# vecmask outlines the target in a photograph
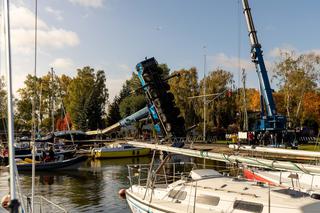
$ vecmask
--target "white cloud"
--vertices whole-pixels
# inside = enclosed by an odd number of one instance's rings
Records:
[[[89,7],[98,8],[103,6],[103,0],[69,0],[71,3],[81,5],[79,6]]]
[[[12,5],[12,22],[11,26],[12,42],[12,47],[14,52],[17,53],[29,54],[34,51],[34,38],[35,34],[34,27],[35,17],[34,12],[29,9],[25,7]],[[38,18],[38,48],[62,48],[66,46],[75,46],[79,44],[79,40],[78,36],[75,32],[57,28],[50,26],[42,20]]]
[[[275,58],[276,58],[280,57],[282,53],[284,53],[293,54],[297,56],[303,54],[308,54],[313,53],[317,55],[320,55],[320,49],[302,50],[300,50],[291,45],[287,44],[280,47],[276,47],[271,50],[268,54],[268,56]]]
[[[286,53],[290,53],[288,54],[295,52],[297,52],[297,49],[291,45],[287,44],[280,47],[276,47],[271,50],[268,54],[268,56],[275,58],[279,57],[282,55],[280,54]]]
[[[230,57],[223,53],[220,53],[210,57],[212,61],[214,66],[218,67],[222,67],[228,69],[239,69],[239,59],[236,57]],[[249,58],[247,59],[240,59],[240,66],[241,70],[243,68],[247,70],[253,70],[255,69],[253,64]]]
[[[121,70],[128,72],[132,71],[132,70],[128,65],[124,64],[120,64],[118,65]]]
[[[79,44],[79,38],[75,32],[69,31],[62,29],[58,29],[52,28],[49,30],[38,30],[37,35],[38,33],[37,44],[38,42],[38,47],[43,48],[62,48],[66,46],[75,46]],[[27,54],[33,51],[34,47],[34,30],[20,28],[12,29],[12,46],[14,51],[18,53],[23,53]]]
[[[109,95],[109,101],[112,102],[112,101],[116,95],[118,95],[122,87],[122,86],[126,80],[126,78],[123,78],[119,79],[107,79],[106,85],[108,89]]]
[[[15,2],[11,4],[11,35],[12,53],[13,87],[14,93],[18,96],[16,92],[18,88],[24,87],[24,81],[27,74],[32,74],[34,70],[34,40],[35,30],[34,32],[35,16],[34,11],[29,9],[27,4],[19,3]],[[37,74],[40,75],[48,68],[51,60],[55,58],[53,50],[57,49],[59,50],[68,47],[73,47],[79,44],[80,42],[78,35],[73,31],[53,26],[48,22],[46,22],[40,18],[38,18],[38,69]],[[64,59],[57,59],[52,62],[54,66],[61,69],[65,68],[66,69],[73,66],[72,60],[66,58]],[[50,11],[54,13],[54,10],[47,9],[47,13]],[[3,34],[1,37],[1,43],[3,43]],[[3,51],[3,44],[1,48]]]
[[[50,62],[50,66],[56,68],[67,70],[68,69],[72,69],[74,66],[74,64],[72,60],[68,58],[56,58],[51,64]]]
[[[48,13],[53,15],[57,20],[62,21],[63,19],[62,15],[62,11],[54,9],[48,6],[48,7],[45,8],[45,9]]]
[[[10,13],[11,21],[10,19],[12,28],[17,28],[34,29],[35,25],[35,19],[34,12],[29,9],[25,7],[12,5],[11,10],[11,15]],[[47,29],[48,27],[46,23],[42,20],[38,18],[37,22],[38,28],[39,29]]]

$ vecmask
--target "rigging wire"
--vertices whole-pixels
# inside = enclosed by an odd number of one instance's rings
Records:
[[[241,75],[241,42],[241,9],[241,5],[240,0],[238,0],[238,9],[237,7],[238,12],[237,15],[238,15],[237,19],[238,19],[237,23],[238,27],[238,87],[237,92],[238,103],[238,108],[239,114],[241,111],[241,107],[240,102],[241,98],[240,93],[240,89]]]

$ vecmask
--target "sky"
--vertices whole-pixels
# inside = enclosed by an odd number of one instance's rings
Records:
[[[38,0],[38,33],[37,76],[43,76],[53,67],[57,75],[65,74],[71,76],[75,76],[79,67],[90,66],[96,70],[105,70],[110,102],[120,90],[123,82],[130,77],[136,65],[146,57],[155,57],[159,63],[166,63],[172,71],[187,68],[196,67],[200,78],[204,75],[204,55],[206,55],[207,67],[207,73],[217,68],[222,68],[233,73],[235,82],[239,85],[239,70],[243,68],[247,71],[247,87],[253,87],[258,88],[258,79],[250,59],[250,46],[241,1],[237,0],[66,0]],[[273,65],[278,59],[281,50],[286,51],[294,51],[298,54],[313,52],[320,53],[320,28],[318,24],[320,17],[320,1],[308,0],[303,1],[295,0],[271,0],[265,1],[249,0],[256,29],[258,33],[258,39],[262,46],[269,75],[272,75]],[[23,86],[26,74],[34,74],[34,34],[35,0],[11,0],[10,5],[13,82],[14,91]],[[1,75],[5,75],[4,71],[3,56],[1,62]],[[3,38],[0,45],[3,47]],[[277,87],[273,81],[272,86]]]

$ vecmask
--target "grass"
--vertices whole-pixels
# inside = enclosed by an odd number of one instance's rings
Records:
[[[316,146],[313,144],[302,144],[298,146],[299,151],[300,150],[311,151],[315,151],[319,152],[320,150],[320,146],[318,146],[320,145]]]

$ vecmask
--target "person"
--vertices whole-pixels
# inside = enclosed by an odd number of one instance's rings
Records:
[[[54,150],[53,152],[53,148],[52,145],[49,149],[49,159],[50,161],[54,161],[55,159]]]
[[[42,160],[45,161],[46,161],[47,156],[45,151],[43,149],[42,154]]]
[[[254,136],[252,132],[249,132],[248,135],[248,139],[249,145],[253,145],[253,142]]]

